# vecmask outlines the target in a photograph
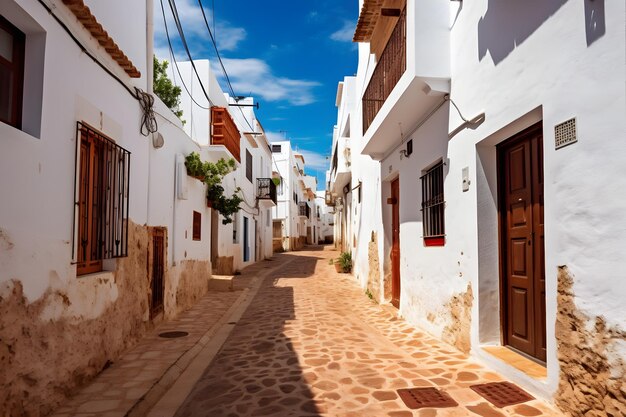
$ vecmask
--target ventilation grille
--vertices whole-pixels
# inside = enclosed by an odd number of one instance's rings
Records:
[[[566,121],[555,126],[555,149],[558,149],[573,143],[577,142],[576,120],[577,119],[573,118]]]

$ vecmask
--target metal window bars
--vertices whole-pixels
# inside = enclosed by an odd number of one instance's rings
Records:
[[[444,199],[443,170],[443,162],[440,162],[431,168],[421,177],[422,193],[422,210],[423,238],[440,237],[445,237],[444,211],[445,203]]]
[[[75,155],[77,171],[75,175],[75,196],[79,199],[75,201],[74,225],[78,214],[78,234],[73,233],[73,257],[77,248],[76,260],[79,264],[94,261],[128,256],[128,233],[130,158],[131,153],[118,145],[113,141],[84,123],[77,122],[77,146]]]

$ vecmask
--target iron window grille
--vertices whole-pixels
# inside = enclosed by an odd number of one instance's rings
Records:
[[[274,153],[281,153],[282,149],[282,146],[280,145],[273,144],[271,148],[271,152]]]
[[[444,212],[445,206],[443,176],[443,162],[439,162],[434,166],[426,171],[426,173],[421,177],[422,193],[422,213],[423,235],[425,246],[443,246],[445,237],[445,225]]]
[[[79,242],[73,241],[73,248],[77,248],[77,274],[81,275],[102,270],[102,260],[128,256],[129,196],[130,152],[119,146],[113,141],[80,121],[77,125],[77,135],[75,187],[76,205],[75,216],[78,215],[78,234],[72,233]]]

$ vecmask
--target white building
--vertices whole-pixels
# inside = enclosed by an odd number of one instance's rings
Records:
[[[302,154],[294,152],[289,141],[279,141],[271,144],[275,167],[274,177],[281,179],[280,184],[277,188],[278,202],[273,214],[274,224],[274,248],[277,248],[278,240],[281,239],[282,250],[289,251],[301,249],[306,243],[313,243],[314,238],[313,233],[317,234],[318,229],[314,213],[316,179],[304,174],[305,161]]]
[[[318,243],[323,244],[328,244],[333,242],[334,230],[334,214],[331,212],[332,208],[325,204],[326,192],[325,190],[318,190],[316,193],[316,198],[317,206],[316,211],[319,212],[319,232]]]
[[[382,302],[392,302],[406,319],[483,361],[537,396],[553,400],[560,408],[573,414],[623,415],[624,395],[619,391],[625,377],[626,284],[615,277],[626,240],[618,231],[626,228],[626,200],[613,190],[623,189],[626,181],[621,173],[626,157],[626,124],[624,2],[573,1],[500,3],[484,0],[472,2],[406,1],[399,5],[367,0],[358,2],[362,8],[354,39],[359,42],[359,66],[355,82],[346,79],[337,96],[354,84],[354,103],[341,99],[334,152],[337,157],[330,189],[357,213],[341,225],[340,239],[353,239],[354,275]],[[340,149],[342,140],[350,145],[351,173],[340,176],[346,160]],[[338,191],[350,175],[349,193]],[[344,124],[346,112],[350,114],[348,132]],[[515,354],[523,366],[507,359]],[[360,183],[362,201],[354,194]]]
[[[182,85],[191,95],[184,93],[181,97],[185,132],[208,152],[208,160],[214,162],[221,158],[228,159],[234,158],[237,162],[237,169],[226,177],[222,185],[225,189],[225,195],[230,196],[239,188],[238,195],[243,198],[240,212],[234,215],[232,223],[223,224],[223,218],[216,210],[212,210],[211,254],[214,274],[231,274],[255,262],[272,256],[271,228],[272,224],[270,208],[276,206],[275,186],[271,181],[271,154],[268,142],[262,127],[257,119],[253,110],[253,97],[233,99],[223,93],[208,60],[195,60],[194,65],[202,83],[200,83],[190,62],[178,62],[180,73],[174,68],[168,68],[169,76],[177,83]],[[214,126],[230,120],[235,122],[232,138],[220,136],[222,129]],[[230,129],[224,129],[228,133]]]

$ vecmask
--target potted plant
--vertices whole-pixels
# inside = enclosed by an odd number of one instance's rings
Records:
[[[351,253],[347,252],[343,252],[335,262],[335,265],[337,272],[350,273],[352,268],[352,264]]]
[[[204,180],[207,167],[201,160],[199,155],[197,152],[193,152],[185,157],[185,164],[187,171],[187,175],[202,181]]]

